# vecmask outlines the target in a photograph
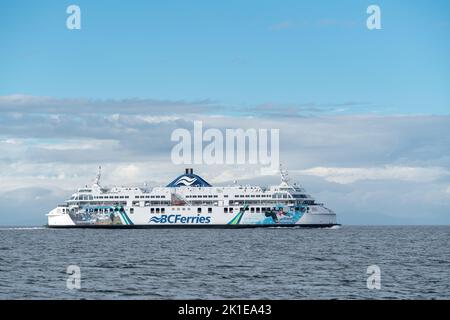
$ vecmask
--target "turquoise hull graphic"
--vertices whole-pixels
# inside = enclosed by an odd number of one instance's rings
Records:
[[[272,207],[267,211],[262,214],[263,218],[250,218],[246,219],[246,211],[248,210],[248,206],[246,206],[240,210],[238,214],[234,218],[228,222],[228,225],[249,224],[274,225],[281,224],[279,225],[296,224],[300,220],[304,213],[306,209],[303,207],[298,207],[297,210],[291,210],[287,207],[282,205],[278,205],[273,207]]]
[[[244,214],[247,209],[248,209],[248,205],[247,205],[243,207],[239,212],[228,224],[229,225],[235,225],[240,224],[240,220],[241,221]]]
[[[128,216],[123,208],[124,207],[120,207],[119,209],[119,213],[122,219],[122,221],[124,221],[126,225],[133,225],[133,223]]]
[[[70,216],[74,223],[78,225],[127,225],[131,226],[133,223],[127,214],[122,206],[106,206],[99,205],[95,206],[84,206],[79,212],[75,213],[71,213]]]

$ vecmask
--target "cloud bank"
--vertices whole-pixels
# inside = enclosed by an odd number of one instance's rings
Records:
[[[450,223],[450,116],[412,116],[338,115],[320,111],[327,108],[359,105],[352,102],[337,103],[319,107],[313,104],[302,104],[285,107],[270,104],[242,109],[235,107],[225,108],[215,101],[164,101],[144,99],[112,100],[62,99],[21,95],[0,97],[0,181],[3,224],[45,224],[45,212],[66,198],[78,187],[90,183],[100,164],[104,169],[104,184],[126,184],[145,183],[162,186],[184,169],[171,163],[170,153],[174,143],[170,141],[171,132],[178,128],[193,129],[193,121],[202,120],[205,128],[253,128],[280,129],[280,155],[282,163],[290,170],[291,177],[301,183],[320,201],[324,202],[338,213],[340,223],[408,224],[413,223],[429,224]],[[258,166],[205,166],[193,167],[213,184],[226,184],[238,179],[242,183],[278,183],[278,176],[260,177]]]

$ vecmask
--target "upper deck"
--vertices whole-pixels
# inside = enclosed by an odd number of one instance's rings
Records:
[[[231,205],[254,204],[273,204],[277,203],[296,204],[314,204],[314,200],[310,195],[306,193],[305,189],[295,184],[291,186],[288,182],[286,176],[282,176],[282,181],[280,185],[266,187],[246,185],[220,186],[213,186],[197,175],[193,174],[192,169],[187,169],[185,174],[179,176],[165,187],[117,187],[105,188],[100,185],[100,171],[91,187],[80,188],[67,202],[70,205],[79,205],[91,203],[102,204],[119,204],[133,206],[172,205],[176,203],[179,205]]]

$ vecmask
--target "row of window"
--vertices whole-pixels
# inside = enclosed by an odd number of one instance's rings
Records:
[[[245,211],[249,211],[252,213],[258,213],[272,211],[272,210],[275,211],[276,209],[277,208],[263,207],[246,207]],[[236,210],[237,210],[237,208],[230,208],[224,207],[224,213],[231,213]],[[296,212],[297,211],[300,210],[300,207],[295,207]],[[238,209],[240,210],[243,210],[243,208]]]
[[[230,205],[237,205],[242,204],[257,205],[273,203],[293,203],[296,201],[288,197],[288,199],[277,199],[265,200],[259,199],[254,200],[252,199],[250,200],[246,199],[229,200]]]
[[[143,195],[139,196],[137,195],[136,194],[135,199],[148,199],[152,198],[150,199],[159,198],[167,198],[163,195],[154,195],[148,196],[150,195],[141,196]]]
[[[235,198],[245,198],[243,197],[248,198],[270,198],[271,196],[272,195],[267,195],[261,194],[263,195],[234,195]]]
[[[234,195],[235,198],[289,198],[288,194],[271,194],[273,195],[266,194],[268,195],[261,194],[253,195],[255,194],[250,195],[246,194],[247,195]],[[218,198],[218,195],[187,195],[186,198]],[[299,195],[292,195],[296,198],[305,198],[308,196],[301,194]],[[224,198],[228,198],[228,195],[224,195]]]
[[[249,211],[252,213],[258,213],[263,212],[270,211],[270,207],[250,207],[252,208],[248,207],[244,210]],[[239,210],[243,210],[243,208],[229,208],[225,207],[224,209],[224,213],[233,213],[233,211]]]
[[[218,198],[218,195],[186,195],[186,198]]]
[[[107,195],[103,196],[94,196],[93,198],[96,199],[127,199],[130,197],[128,196],[116,196]],[[163,195],[161,196],[157,195],[155,196],[135,196],[135,199],[142,199],[167,198]],[[93,196],[80,196],[75,200],[85,200],[92,199],[92,197]]]
[[[261,213],[268,212],[274,210],[276,210],[276,208],[266,207],[246,207],[245,211],[250,211],[250,213]],[[235,211],[243,210],[243,208],[241,208],[223,207],[224,213],[232,213]],[[150,213],[154,214],[155,213],[157,214],[161,213],[161,214],[165,213],[165,208],[150,208]],[[182,211],[189,210],[189,212],[191,208],[181,207],[177,207],[175,208],[171,208],[171,211]],[[197,213],[202,213],[202,208],[197,208]],[[212,213],[212,208],[207,208],[207,213]],[[295,207],[296,211],[300,210],[300,207]],[[134,209],[130,209],[130,213],[131,213],[135,210]]]
[[[155,214],[161,213],[165,213],[165,208],[151,208],[150,211],[150,213],[157,213]],[[175,211],[175,210],[179,211],[183,210],[184,212],[186,209],[186,207],[175,207],[177,208],[173,208],[170,210]],[[202,213],[202,208],[197,208],[197,213]],[[207,213],[212,213],[212,208],[207,208]],[[192,208],[188,208],[189,211]]]
[[[130,197],[128,196],[110,196],[106,195],[104,196],[94,196],[94,199],[127,199]]]
[[[236,198],[257,198],[286,198],[290,198],[288,194],[273,194],[271,195],[235,195]],[[292,196],[302,198],[307,197],[304,195],[294,195]]]
[[[109,195],[101,196],[96,196],[92,197],[91,195],[79,195],[81,196],[71,198],[74,200],[81,200],[104,199],[128,199],[130,196],[113,196]],[[283,199],[289,198],[287,194],[275,194],[273,195],[235,195],[235,198],[285,198]],[[150,195],[142,196],[135,195],[135,199],[152,199],[167,198],[163,195],[156,195],[148,196]],[[187,195],[186,198],[218,198],[218,195]],[[294,198],[307,198],[307,196],[302,194],[300,195],[294,195]],[[226,198],[229,196],[225,195],[223,196]]]
[[[144,204],[144,206],[164,205],[169,205],[171,204],[170,201],[145,201]],[[132,206],[137,206],[137,207],[141,206],[141,205],[140,201],[133,201],[132,204]]]
[[[238,197],[244,198],[242,197],[251,198],[249,197],[254,198],[269,198],[272,196],[268,195],[234,195],[235,198],[240,198]],[[186,198],[218,198],[218,195],[186,195]],[[224,198],[228,198],[228,195],[224,195]]]

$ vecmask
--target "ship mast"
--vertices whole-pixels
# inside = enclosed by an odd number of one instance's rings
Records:
[[[290,181],[287,170],[284,170],[282,166],[282,164],[281,163],[279,168],[281,180],[281,185],[285,186],[289,186],[289,179]]]
[[[96,187],[100,188],[101,171],[101,166],[99,166],[98,171],[98,172],[94,181],[94,187]]]

